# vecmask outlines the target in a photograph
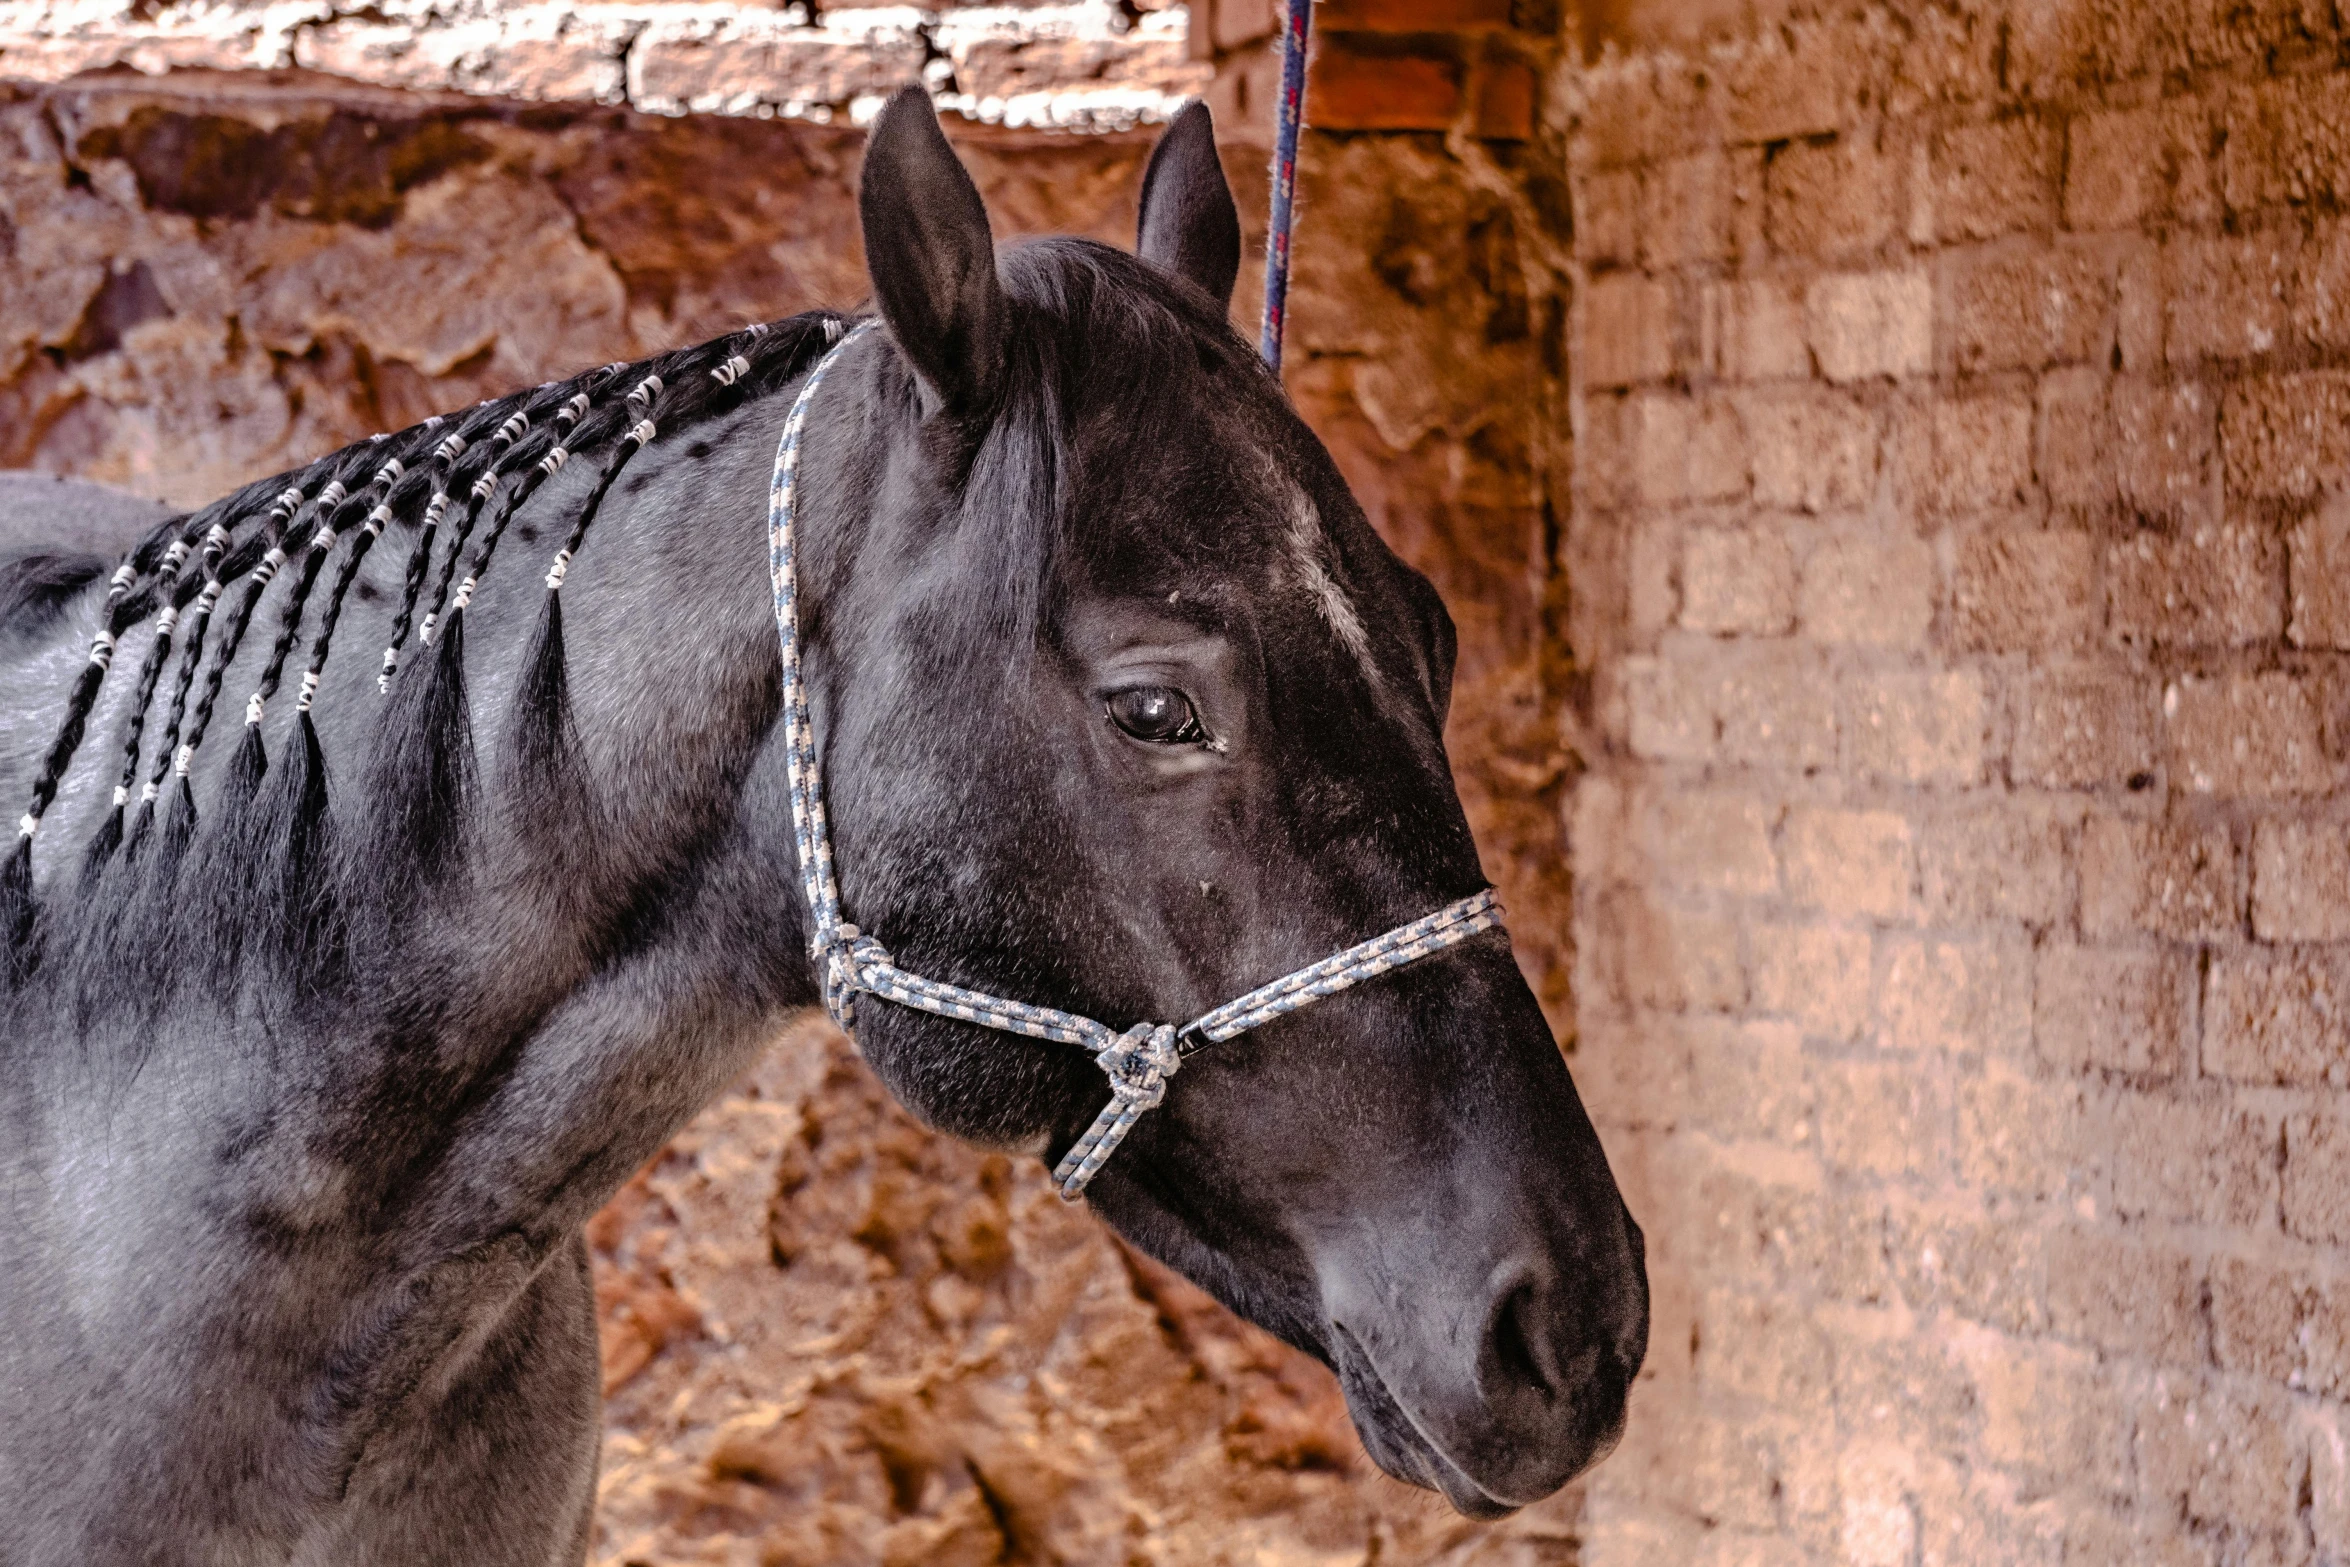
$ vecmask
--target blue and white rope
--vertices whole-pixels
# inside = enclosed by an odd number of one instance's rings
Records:
[[[783,671],[783,715],[794,840],[811,915],[811,954],[820,975],[826,1008],[845,1030],[853,1030],[858,992],[958,1021],[1087,1049],[1111,1081],[1111,1099],[1053,1171],[1061,1198],[1074,1202],[1143,1114],[1163,1102],[1166,1084],[1187,1054],[1501,926],[1504,914],[1491,888],[1274,980],[1182,1026],[1141,1020],[1122,1032],[1082,1015],[1003,998],[914,974],[898,966],[881,943],[842,918],[802,657],[798,608],[796,498],[803,434],[814,396],[835,361],[876,323],[868,320],[838,338],[810,373],[789,411],[778,445],[770,492],[770,568]]]

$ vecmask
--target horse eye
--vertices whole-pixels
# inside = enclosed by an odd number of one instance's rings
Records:
[[[1135,739],[1161,744],[1192,742],[1205,737],[1190,701],[1182,692],[1163,686],[1143,686],[1115,692],[1106,698],[1106,711],[1110,721]]]

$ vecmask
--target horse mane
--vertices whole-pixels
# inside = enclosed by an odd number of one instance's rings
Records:
[[[63,944],[62,905],[77,903],[83,999],[120,977],[119,959],[195,898],[241,955],[301,980],[328,977],[349,924],[327,855],[326,782],[311,711],[360,562],[381,537],[406,538],[402,601],[382,662],[383,706],[366,772],[374,789],[363,856],[384,918],[442,877],[461,853],[476,795],[463,671],[464,616],[513,519],[542,483],[574,458],[602,464],[551,566],[515,714],[518,780],[558,798],[577,795],[560,608],[561,582],[613,483],[637,451],[789,384],[842,332],[840,316],[814,311],[630,363],[606,365],[354,443],[159,525],[114,567],[93,641],[35,777],[14,851],[0,867],[0,994],[23,988]],[[153,636],[131,684],[112,806],[84,848],[78,883],[35,894],[33,837],[84,740],[122,638],[152,619]],[[232,760],[199,856],[193,771],[232,665],[277,577],[289,578]],[[0,565],[0,626],[20,634],[54,624],[108,568],[96,557],[41,554]],[[274,761],[262,740],[262,716],[297,667],[297,720]]]
[[[107,570],[108,561],[95,555],[39,552],[0,562],[0,628],[21,635],[37,633],[53,623],[80,592]]]

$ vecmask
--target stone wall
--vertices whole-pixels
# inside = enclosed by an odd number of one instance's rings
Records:
[[[1973,0],[1951,5],[1592,7],[1553,82],[1545,134],[1573,182],[1577,452],[1568,637],[1590,680],[1582,775],[1572,794],[1580,1079],[1651,1242],[1656,1326],[1626,1445],[1588,1484],[1585,1559],[1594,1563],[2302,1563],[2350,1559],[2350,823],[2350,498],[2350,55],[2334,9],[2290,0]]]

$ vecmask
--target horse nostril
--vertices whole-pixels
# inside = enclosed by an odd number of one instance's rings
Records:
[[[1532,1389],[1549,1399],[1557,1396],[1552,1373],[1535,1346],[1545,1343],[1539,1322],[1529,1320],[1536,1311],[1536,1291],[1531,1283],[1522,1283],[1510,1291],[1498,1305],[1489,1334],[1490,1349],[1501,1373],[1509,1380]]]

